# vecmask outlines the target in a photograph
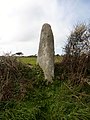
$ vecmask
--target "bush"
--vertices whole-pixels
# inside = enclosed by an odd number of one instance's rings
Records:
[[[26,94],[28,89],[32,89],[33,87],[33,85],[40,84],[41,79],[44,78],[43,75],[42,70],[38,67],[40,66],[30,67],[27,65],[23,64],[17,60],[17,58],[13,56],[4,56],[0,58],[0,101],[14,99],[20,99],[24,98],[25,94]]]
[[[65,47],[65,55],[63,60],[63,64],[65,69],[65,72],[69,74],[67,75],[68,77],[71,81],[71,83],[76,84],[82,83],[86,82],[89,83],[90,75],[90,26],[87,26],[83,24],[79,24],[81,25],[77,25],[71,33],[69,37],[68,38],[68,42]]]

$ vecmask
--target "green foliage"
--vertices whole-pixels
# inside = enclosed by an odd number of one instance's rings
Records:
[[[84,120],[89,120],[90,118],[90,93],[89,95],[85,93],[81,92],[82,87],[76,87],[76,86],[72,88],[68,83],[60,81],[53,81],[55,82],[51,85],[47,86],[44,85],[42,88],[36,87],[34,87],[34,89],[28,91],[26,97],[25,95],[25,99],[21,101],[9,101],[0,103],[0,119],[3,120]]]
[[[5,74],[1,74],[7,76],[8,70],[10,74],[10,76],[8,76],[8,80],[12,82],[5,87],[7,88],[5,92],[3,88],[2,90],[8,95],[8,88],[14,96],[15,97],[12,96],[10,100],[10,98],[0,101],[0,120],[89,120],[90,118],[90,86],[87,84],[81,84],[77,86],[71,86],[71,84],[67,81],[67,76],[65,76],[64,71],[64,66],[62,62],[60,63],[56,63],[55,66],[55,78],[53,83],[47,86],[44,77],[43,73],[41,69],[38,65],[30,66],[27,65],[17,61],[15,57],[15,61],[12,57],[8,58],[5,58],[3,61],[4,64],[0,63],[2,70],[0,71],[1,73],[3,69]],[[7,80],[5,78],[7,77],[2,76],[2,80],[0,77],[0,86],[3,80],[3,81]],[[11,88],[10,90],[10,85],[14,85],[12,90]],[[9,85],[9,89],[7,86]],[[9,65],[8,66],[8,67],[5,66]]]

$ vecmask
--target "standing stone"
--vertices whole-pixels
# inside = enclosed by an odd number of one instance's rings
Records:
[[[45,23],[42,27],[40,39],[39,48],[38,53],[37,62],[42,69],[44,73],[45,79],[47,80],[47,84],[49,82],[53,82],[53,80],[52,80],[54,77],[54,39],[53,34],[51,28],[51,26],[50,25],[46,23],[46,25]]]

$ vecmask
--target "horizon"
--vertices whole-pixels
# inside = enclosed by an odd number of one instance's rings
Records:
[[[55,49],[55,54],[60,54],[60,55],[64,53],[63,51],[63,47],[64,47],[67,41],[67,37],[69,36],[71,31],[72,31],[74,26],[79,23],[84,23],[89,24],[90,18],[90,8],[89,10],[90,4],[90,0],[68,0],[70,1],[64,0],[51,0],[53,1],[48,0],[42,1],[43,0],[38,0],[38,2],[35,0],[2,0],[4,1],[0,1],[0,55],[2,55],[6,53],[10,53],[14,54],[18,52],[22,52],[25,56],[34,55],[38,53],[38,47],[39,45],[41,28],[44,23],[48,23],[51,25],[54,37]]]

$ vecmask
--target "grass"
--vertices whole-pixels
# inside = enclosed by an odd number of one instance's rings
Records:
[[[25,84],[28,87],[27,88],[24,97],[21,98],[23,99],[14,99],[12,98],[11,100],[3,101],[0,102],[0,120],[89,120],[90,118],[90,86],[86,84],[84,84],[76,86],[70,86],[72,85],[68,83],[67,80],[63,80],[57,77],[58,75],[58,69],[56,70],[57,74],[55,77],[54,82],[51,84],[47,86],[43,80],[43,74],[41,70],[38,66],[35,66],[35,62],[36,58],[30,57],[31,58],[20,57],[19,59],[23,60],[21,61],[27,64],[33,64],[34,66],[32,69],[24,66],[23,67],[21,63],[19,66],[20,68],[18,69],[22,72],[18,73],[23,77],[19,77],[19,81],[20,81],[24,82],[23,84],[23,88]],[[15,70],[15,66],[13,62],[13,66],[14,74],[16,73],[17,67]],[[18,92],[20,89],[18,84],[16,88],[16,92]],[[26,82],[22,81],[22,79],[25,79],[28,83],[26,84]],[[55,59],[59,61],[59,56]],[[13,79],[17,85],[18,82]],[[29,82],[32,86],[30,88]],[[15,76],[18,77],[18,74]],[[10,64],[12,63],[11,61]],[[13,72],[12,70],[11,73]],[[24,92],[23,90],[22,93]],[[20,66],[21,64],[21,68]]]
[[[35,65],[37,60],[37,57],[18,57],[18,61],[19,60],[23,63],[28,64]],[[55,63],[61,62],[63,59],[63,57],[61,56],[55,56]]]
[[[18,57],[18,58],[22,63],[35,65],[36,63],[36,57]]]
[[[79,86],[77,90],[77,87],[70,88],[67,82],[59,81],[56,80],[52,85],[47,86],[43,85],[44,86],[38,86],[33,89],[28,91],[26,96],[25,97],[22,101],[14,101],[2,102],[0,105],[0,119],[3,120],[89,120],[90,118],[90,95],[87,95],[83,96],[79,95],[80,91],[81,88]]]
[[[63,58],[62,56],[57,56],[56,54],[55,59],[55,63],[59,63],[62,62]]]

